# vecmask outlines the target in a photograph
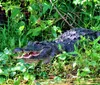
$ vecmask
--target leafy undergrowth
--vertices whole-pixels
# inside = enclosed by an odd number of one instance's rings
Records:
[[[52,80],[52,79],[43,80],[35,81],[34,82],[29,84],[30,85],[74,85],[72,84],[79,85],[89,85],[87,84],[94,85],[99,85],[100,83],[100,78],[96,78],[86,79],[88,78],[84,79],[62,79],[58,80],[60,79],[57,80],[55,77],[55,79]],[[1,84],[4,85],[10,85],[8,84],[13,85],[13,84],[16,85],[28,85],[27,82],[28,81],[24,81],[26,80],[20,82],[19,84],[17,80],[17,82],[12,81],[14,80],[9,79],[9,80],[6,81],[8,82]]]
[[[0,55],[0,84],[3,85],[11,84],[17,85],[21,84],[25,85],[29,84],[30,85],[34,84],[39,85],[42,83],[48,84],[48,82],[53,84],[56,83],[57,85],[62,82],[69,85],[75,82],[77,84],[83,82],[84,84],[84,80],[86,77],[86,79],[98,78],[95,80],[93,79],[93,83],[95,81],[99,81],[98,79],[100,76],[100,44],[98,44],[98,42],[99,38],[93,41],[94,42],[88,41],[83,38],[80,41],[79,46],[81,47],[77,48],[75,47],[76,51],[72,53],[68,53],[64,52],[63,53],[58,55],[48,64],[42,64],[41,62],[28,60],[33,63],[30,64],[25,61],[20,59],[16,59],[16,54],[13,53],[13,49],[17,47],[21,47],[25,46],[28,41],[38,41],[49,40],[53,40],[58,37],[60,33],[72,28],[73,27],[79,27],[90,28],[94,30],[100,30],[100,4],[99,6],[100,1],[98,0],[83,0],[85,1],[79,0],[28,0],[15,0],[17,1],[11,0],[1,0],[0,3]],[[7,21],[4,20],[6,14]],[[76,56],[72,56],[72,54],[76,54]],[[2,23],[2,21],[4,21],[7,23]],[[65,79],[64,81],[62,80]]]
[[[43,85],[47,83],[51,84],[55,83],[55,84],[63,82],[64,83],[65,81],[65,84],[85,83],[86,83],[84,79],[89,78],[87,79],[97,78],[97,80],[99,79],[100,75],[100,44],[98,42],[100,38],[97,39],[92,42],[87,40],[84,38],[82,38],[79,43],[81,47],[78,49],[79,48],[74,48],[76,49],[75,52],[68,53],[64,52],[63,53],[56,56],[55,59],[52,60],[51,63],[45,64],[44,65],[41,61],[37,63],[35,62],[34,62],[30,64],[25,62],[24,60],[20,59],[16,59],[15,54],[14,54],[9,50],[6,48],[5,47],[4,52],[1,52],[0,55],[0,84],[13,84],[15,85],[24,84],[28,85],[27,84],[31,85],[34,84],[39,85],[43,83]],[[72,55],[72,54],[77,54],[73,56]],[[64,82],[63,80],[64,78]],[[93,81],[92,82],[93,84]]]

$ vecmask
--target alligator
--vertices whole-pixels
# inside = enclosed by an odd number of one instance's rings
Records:
[[[63,51],[70,52],[74,52],[75,50],[74,45],[78,46],[79,45],[75,43],[81,39],[81,36],[85,37],[86,39],[90,39],[92,41],[99,37],[100,36],[100,32],[98,31],[94,31],[90,29],[82,28],[73,28],[75,29],[68,30],[60,35],[56,40],[52,41],[45,41],[37,42],[39,41],[32,42],[30,41],[27,46],[26,46],[23,48],[17,48],[13,51],[16,52],[23,52],[21,53],[25,52],[25,54],[24,54],[19,58],[28,59],[38,59],[43,60],[47,58],[49,60],[51,59],[58,54],[59,54]]]

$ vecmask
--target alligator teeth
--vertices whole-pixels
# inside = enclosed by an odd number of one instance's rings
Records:
[[[40,53],[41,52],[33,51],[32,52],[24,53],[21,58],[28,58],[38,56]]]
[[[40,53],[41,52],[33,51],[35,52],[30,52],[29,55],[34,56],[38,56]]]

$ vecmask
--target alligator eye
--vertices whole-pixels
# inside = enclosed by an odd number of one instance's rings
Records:
[[[37,41],[35,41],[34,44],[39,44],[39,42]]]

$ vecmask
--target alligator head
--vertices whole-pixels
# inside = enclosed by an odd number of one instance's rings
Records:
[[[53,57],[60,52],[58,49],[58,48],[54,42],[51,42],[43,41],[41,42],[29,42],[28,45],[23,48],[17,48],[13,51],[16,53],[22,53],[20,54],[22,55],[17,58],[28,59],[34,59],[37,60],[35,59],[42,60],[44,61],[45,59],[45,63],[49,62],[51,59],[51,57]]]

